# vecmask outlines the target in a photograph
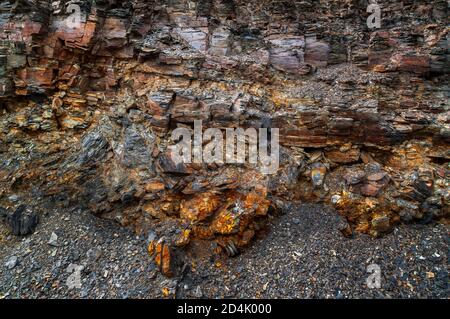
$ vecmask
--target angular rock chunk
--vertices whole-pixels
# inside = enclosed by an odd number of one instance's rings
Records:
[[[39,222],[39,215],[36,213],[29,210],[25,205],[21,205],[11,214],[7,215],[6,219],[6,223],[10,229],[12,233],[16,236],[25,236],[33,233],[37,226]]]

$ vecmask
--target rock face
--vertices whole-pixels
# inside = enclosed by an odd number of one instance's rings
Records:
[[[268,216],[296,201],[332,202],[347,220],[352,229],[377,236],[388,231],[398,222],[445,220],[449,214],[449,92],[448,1],[378,1],[382,12],[381,29],[369,29],[366,22],[368,1],[353,0],[305,1],[145,0],[121,1],[58,1],[18,0],[0,2],[0,201],[4,207],[16,207],[8,198],[17,193],[35,208],[51,204],[67,208],[83,207],[102,217],[113,219],[142,233],[152,232],[149,251],[164,274],[172,275],[183,262],[185,251],[221,250],[233,256],[262,229]],[[176,164],[170,155],[171,132],[180,126],[192,130],[195,120],[203,120],[203,128],[280,128],[280,167],[275,174],[263,175],[254,164]]]

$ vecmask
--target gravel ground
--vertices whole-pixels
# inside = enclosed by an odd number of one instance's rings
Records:
[[[111,222],[99,219],[85,212],[69,212],[53,211],[42,217],[36,232],[31,236],[20,238],[9,235],[4,225],[0,226],[0,298],[160,298],[169,292],[180,298],[409,298],[448,298],[448,227],[440,224],[424,225],[401,225],[394,232],[377,240],[364,235],[358,235],[353,239],[346,239],[339,232],[340,218],[330,209],[314,205],[303,205],[282,216],[272,219],[268,233],[236,258],[219,257],[212,260],[201,260],[189,269],[182,277],[167,279],[156,271],[146,252],[146,239],[137,237],[130,231]],[[370,275],[366,267],[376,263],[381,269],[381,288],[367,289],[366,280]],[[81,287],[74,286],[76,269],[80,270]]]

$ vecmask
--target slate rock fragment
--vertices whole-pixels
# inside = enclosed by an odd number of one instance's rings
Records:
[[[6,223],[10,229],[12,233],[16,236],[25,236],[33,233],[37,226],[39,222],[39,215],[36,213],[29,210],[25,205],[21,205],[11,214],[7,215],[6,219]]]

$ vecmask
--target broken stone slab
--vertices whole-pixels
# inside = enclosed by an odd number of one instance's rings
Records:
[[[13,213],[6,216],[6,223],[10,229],[12,233],[16,236],[25,236],[33,233],[37,226],[39,222],[39,217],[37,213],[33,212],[24,205],[20,205]]]
[[[49,245],[54,247],[58,247],[59,246],[58,241],[58,237],[56,233],[52,232],[52,233],[48,242]]]

